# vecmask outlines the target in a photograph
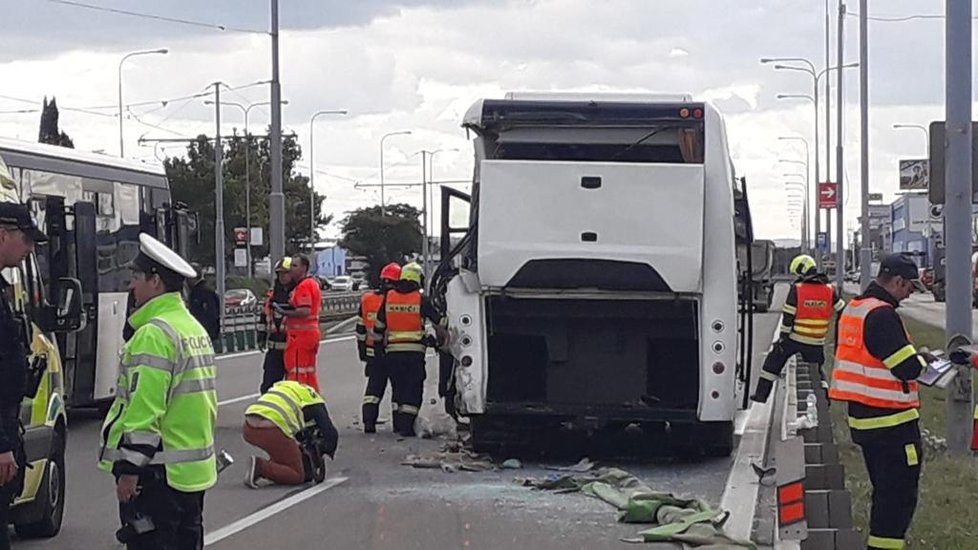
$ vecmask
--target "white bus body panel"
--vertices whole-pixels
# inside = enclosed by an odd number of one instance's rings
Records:
[[[704,191],[704,167],[697,165],[598,163],[491,160],[482,162],[479,201],[478,263],[480,280],[484,286],[503,288],[528,261],[547,259],[586,259],[637,262],[652,266],[675,293],[700,292],[703,263]],[[581,178],[589,176],[602,178],[598,189],[582,188]],[[597,242],[581,242],[584,232],[596,232]]]
[[[452,353],[459,363],[455,371],[458,399],[457,408],[461,414],[480,414],[485,412],[486,390],[488,363],[486,325],[483,296],[480,291],[478,278],[474,273],[463,270],[449,282],[446,293],[448,324],[451,335]],[[460,362],[466,357],[470,357],[472,361],[470,365],[466,366]]]
[[[98,319],[98,344],[96,354],[96,364],[93,397],[95,401],[110,399],[115,397],[118,380],[120,361],[120,354],[123,344],[123,330],[127,321],[126,315],[128,294],[124,293],[100,293],[98,297],[99,304]]]
[[[707,103],[705,111],[705,153],[704,160],[706,195],[703,213],[704,230],[702,271],[703,287],[700,302],[700,391],[698,417],[701,421],[731,421],[738,405],[735,373],[738,347],[737,322],[737,272],[733,203],[733,173],[723,119],[716,109]],[[721,374],[714,373],[713,366],[718,361],[725,366]],[[722,330],[716,331],[713,325],[722,325]]]

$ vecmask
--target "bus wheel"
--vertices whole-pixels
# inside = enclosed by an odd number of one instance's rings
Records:
[[[40,519],[33,523],[15,524],[15,531],[20,538],[48,538],[56,536],[61,528],[64,510],[65,496],[65,436],[64,429],[60,424],[55,430],[51,450],[42,481],[38,489],[37,497],[41,512]]]

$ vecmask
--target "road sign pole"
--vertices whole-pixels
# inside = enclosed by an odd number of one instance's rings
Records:
[[[972,82],[972,5],[971,0],[946,0],[946,104],[945,205],[943,210],[945,223],[946,291],[946,336],[949,343],[953,335],[960,334],[970,339],[972,335],[972,292],[970,259],[972,246],[971,226],[972,220]],[[964,368],[951,387],[946,403],[947,415],[947,439],[950,452],[957,455],[964,455],[969,451],[972,420],[972,374],[970,368]]]
[[[870,229],[869,212],[869,109],[868,90],[869,86],[868,77],[868,0],[860,0],[859,26],[860,40],[860,137],[861,185],[861,205],[860,228],[863,238],[858,249],[859,257],[859,264],[868,268],[860,269],[860,288],[864,289],[868,287],[872,275],[869,268],[871,260],[871,250],[868,239]],[[853,267],[856,263],[856,257],[853,253]]]

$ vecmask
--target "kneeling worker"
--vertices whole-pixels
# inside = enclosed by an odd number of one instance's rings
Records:
[[[252,405],[247,408],[243,434],[245,441],[266,451],[269,455],[269,460],[253,456],[245,478],[245,484],[252,488],[258,488],[259,479],[266,479],[278,484],[295,485],[303,483],[306,478],[303,465],[302,450],[296,438],[298,433],[307,428],[316,426],[325,441],[325,454],[333,459],[338,441],[338,433],[329,416],[324,400],[313,388],[295,381],[287,380],[275,384]]]
[[[799,255],[790,263],[790,272],[799,277],[790,289],[783,308],[781,335],[767,356],[761,370],[752,400],[758,402],[766,402],[777,379],[789,358],[800,353],[806,362],[817,364],[820,368],[824,362],[824,344],[833,317],[844,309],[845,303],[823,273],[818,273],[815,260],[810,255]]]

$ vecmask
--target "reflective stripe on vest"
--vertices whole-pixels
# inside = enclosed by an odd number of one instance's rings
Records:
[[[216,422],[217,400],[215,388],[216,370],[211,340],[204,329],[189,312],[178,293],[167,293],[148,302],[132,315],[137,332],[123,349],[118,382],[118,392],[100,433],[100,469],[111,471],[114,462],[123,461],[139,466],[154,465],[165,466],[166,482],[172,488],[186,492],[204,491],[216,484],[216,465],[214,453],[214,426]],[[144,394],[154,406],[152,410],[130,403],[131,397]],[[152,325],[157,331],[145,326]]]
[[[403,294],[396,291],[392,291],[387,294],[385,306],[386,324],[386,348],[388,352],[416,351],[425,352],[425,347],[421,342],[424,337],[424,323],[421,313],[422,296],[419,291]]]
[[[823,345],[834,313],[834,290],[829,284],[799,283],[795,285],[797,296],[797,305],[794,312],[795,318],[791,333],[789,338],[810,345]]]
[[[312,388],[291,380],[286,380],[275,384],[253,404],[246,409],[246,415],[258,415],[272,422],[288,436],[292,437],[306,426],[313,425],[313,421],[306,422],[302,410],[306,406],[325,402]]]
[[[883,361],[871,355],[865,345],[864,330],[866,317],[871,311],[883,307],[893,307],[881,300],[873,298],[854,300],[845,308],[839,322],[839,340],[832,375],[832,380],[829,397],[836,400],[857,402],[868,406],[889,409],[919,408],[918,382],[914,381],[905,382],[895,377]],[[898,354],[904,354],[902,349]]]
[[[376,324],[377,319],[377,315],[384,300],[384,295],[376,292],[370,292],[362,296],[360,305],[362,315],[361,324],[365,329],[364,339],[368,350],[368,355],[373,356],[373,346],[375,342],[372,336],[374,332],[373,330]]]
[[[318,331],[320,327],[319,320],[319,304],[313,304],[308,306],[295,306],[298,307],[310,307],[311,311],[308,317],[303,318],[291,317],[286,317],[285,326],[287,331]],[[312,277],[307,277],[298,283],[293,291],[293,295],[300,289],[308,288],[312,289],[311,295],[314,302],[318,299],[321,303],[321,294],[318,284]]]

